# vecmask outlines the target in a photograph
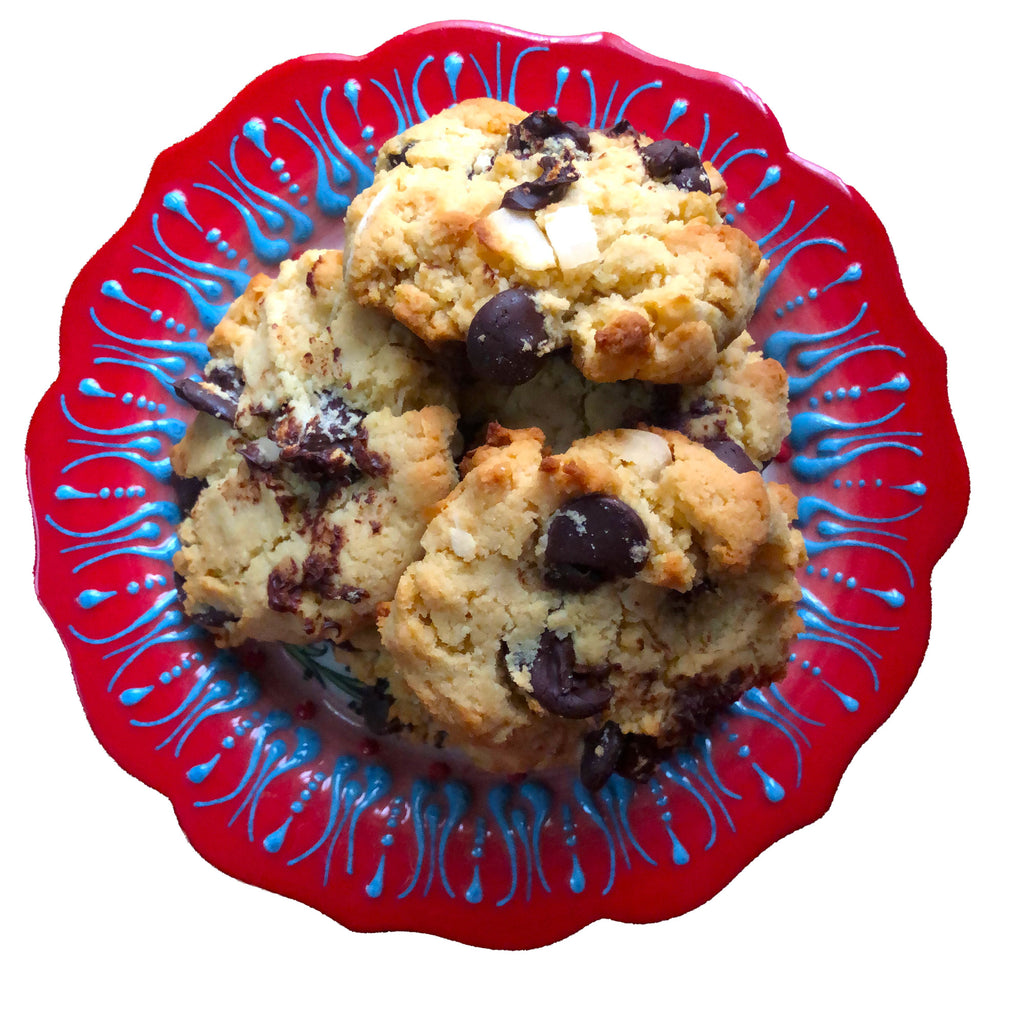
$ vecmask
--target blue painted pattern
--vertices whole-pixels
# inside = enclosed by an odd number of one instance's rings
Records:
[[[428,116],[420,87],[429,76],[439,76],[453,102],[481,93],[511,101],[542,45],[502,52],[427,54],[410,70],[394,69],[393,77],[348,80],[339,86],[342,102],[325,85],[312,108],[290,99],[281,113],[251,116],[239,126],[226,152],[213,155],[205,174],[169,190],[147,215],[153,241],[134,250],[134,265],[121,266],[99,289],[89,316],[101,340],[93,343],[93,374],[59,399],[67,430],[66,476],[54,496],[71,510],[85,502],[110,506],[101,526],[79,531],[48,515],[47,525],[73,555],[77,605],[83,622],[71,626],[78,643],[101,650],[112,666],[107,688],[137,728],[152,732],[155,751],[166,751],[196,790],[195,807],[230,809],[227,828],[242,829],[264,856],[284,858],[290,868],[314,859],[326,887],[339,874],[361,874],[360,883],[369,899],[411,900],[441,892],[453,901],[502,906],[540,893],[608,893],[637,865],[673,865],[683,872],[698,850],[684,846],[678,823],[686,814],[707,825],[702,851],[712,850],[723,830],[736,831],[730,809],[761,794],[769,804],[785,801],[788,787],[800,787],[813,736],[823,725],[796,710],[778,685],[746,694],[704,735],[664,764],[646,785],[615,777],[598,794],[577,783],[565,793],[539,780],[442,783],[422,776],[399,784],[381,756],[369,752],[338,756],[328,765],[319,733],[268,702],[256,676],[222,652],[212,655],[204,632],[185,619],[171,577],[181,510],[166,497],[170,447],[184,435],[183,411],[171,387],[174,379],[200,370],[208,357],[204,339],[257,271],[317,243],[321,231],[338,224],[355,194],[372,181],[374,138],[385,138]],[[916,582],[900,547],[916,516],[923,515],[928,487],[914,478],[914,462],[923,455],[923,432],[906,428],[906,396],[912,379],[902,369],[886,379],[872,376],[871,353],[906,359],[898,341],[889,340],[857,286],[866,269],[855,263],[788,298],[781,298],[797,265],[812,276],[816,253],[847,253],[844,241],[822,233],[829,207],[805,210],[798,195],[779,203],[785,175],[767,150],[747,143],[655,78],[628,89],[606,69],[561,66],[551,75],[549,110],[556,111],[568,81],[583,81],[586,124],[605,128],[626,116],[640,93],[656,94],[664,103],[661,131],[687,135],[725,172],[740,161],[761,164],[760,183],[742,198],[730,191],[728,221],[741,225],[771,189],[772,208],[785,210],[758,241],[773,262],[761,296],[762,307],[773,310],[779,326],[762,341],[765,352],[787,366],[792,398],[807,401],[793,419],[791,470],[798,483],[819,488],[799,500],[799,524],[807,541],[802,647],[832,664],[838,652],[851,668],[839,679],[826,679],[813,654],[791,656],[791,674],[856,714],[861,702],[845,690],[855,689],[858,668],[873,690],[880,688],[879,655],[871,635],[898,630],[890,614],[899,611]],[[841,288],[849,295],[848,315],[824,330],[789,328],[785,318]],[[844,505],[844,494],[869,488],[901,502],[885,515],[868,516]],[[833,610],[848,590],[870,595],[885,621],[856,622]],[[869,473],[873,452],[897,450],[905,455],[906,479],[887,483]],[[662,842],[645,846],[637,840],[633,816],[642,795],[663,825]],[[791,756],[785,779],[774,778],[759,760],[756,737],[771,737]],[[755,796],[739,794],[733,772],[727,785],[714,750],[722,748],[756,783]],[[393,118],[383,129],[363,123],[359,103],[370,93],[384,98]],[[76,484],[76,469],[99,462],[110,467],[110,484],[86,491]],[[191,253],[167,244],[164,226],[173,217],[184,222],[195,235]],[[851,552],[873,552],[863,580],[831,567]],[[852,408],[868,394],[882,393],[893,400],[884,414],[860,416]],[[259,812],[269,789],[287,786],[292,796],[274,804],[278,817],[269,826]],[[176,310],[183,299],[188,312],[170,315],[144,298],[158,280]],[[174,709],[151,718],[144,711],[171,684],[180,697]],[[500,857],[507,869],[501,882],[485,889],[481,861]],[[164,667],[153,676],[138,675],[134,667],[145,652],[159,651]],[[258,184],[241,161],[257,153],[275,185]],[[301,845],[290,839],[302,817],[314,817],[320,829]],[[128,334],[108,325],[110,302],[137,324]],[[133,391],[109,383],[108,366],[131,372]],[[106,613],[129,604],[123,628],[110,629]],[[355,856],[363,834],[376,838],[372,858]],[[217,223],[199,221],[194,208],[219,209]],[[143,566],[128,585],[119,566]],[[861,383],[849,385],[851,365],[864,367]],[[581,840],[600,853],[584,858]],[[221,734],[214,747],[208,742],[215,724]],[[341,139],[359,136],[359,152]],[[288,163],[278,153],[302,151]]]

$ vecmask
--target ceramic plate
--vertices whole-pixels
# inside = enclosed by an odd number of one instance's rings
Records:
[[[136,211],[75,280],[63,314],[60,375],[37,409],[28,438],[29,485],[36,518],[38,593],[67,647],[85,711],[101,743],[123,767],[170,798],[186,835],[201,854],[229,874],[315,906],[351,929],[416,929],[487,947],[528,947],[554,941],[601,917],[638,922],[678,916],[708,899],[769,844],[824,813],[854,752],[893,710],[911,683],[928,642],[931,570],[960,527],[966,510],[967,472],[946,397],[944,354],[909,309],[884,229],[862,199],[839,179],[790,153],[777,123],[755,94],[728,78],[653,58],[611,35],[552,38],[457,22],[409,31],[362,58],[322,54],[287,62],[252,82],[205,128],[159,155]],[[810,559],[803,576],[802,628],[784,681],[746,695],[643,785],[616,778],[591,794],[568,772],[509,778],[478,774],[452,756],[366,736],[351,710],[353,683],[322,651],[261,649],[226,655],[182,613],[171,570],[181,506],[167,456],[193,414],[174,395],[171,382],[204,366],[206,337],[250,278],[309,248],[341,244],[344,210],[371,178],[375,151],[385,139],[457,100],[480,95],[551,110],[599,129],[626,117],[653,137],[669,135],[694,143],[728,180],[725,216],[759,241],[772,266],[750,332],[789,371],[793,436],[771,472],[794,487]]]

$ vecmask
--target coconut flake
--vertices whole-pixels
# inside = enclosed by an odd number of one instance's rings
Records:
[[[385,183],[369,203],[361,218],[355,226],[350,236],[346,240],[344,248],[343,267],[343,274],[348,277],[352,256],[356,247],[356,243],[381,203],[384,196],[391,191],[391,183]]]
[[[476,543],[474,537],[466,531],[456,527],[452,527],[449,532],[449,538],[452,551],[460,558],[467,560],[473,558],[476,552]]]
[[[475,230],[482,243],[489,248],[507,256],[524,269],[537,271],[553,268],[556,264],[555,254],[545,235],[530,213],[500,208],[476,223]]]
[[[562,270],[569,270],[596,261],[600,258],[596,230],[589,209],[584,204],[567,204],[551,210],[544,219],[544,231]]]
[[[650,479],[656,479],[664,468],[673,461],[671,448],[665,440],[658,435],[645,430],[622,430],[623,439],[618,452],[620,458],[625,462],[631,463],[638,471]]]

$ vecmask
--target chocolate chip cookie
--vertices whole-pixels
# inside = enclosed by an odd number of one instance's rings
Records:
[[[506,103],[478,98],[460,103],[397,136],[380,149],[375,182],[354,200],[347,216],[347,278],[355,296],[366,305],[388,310],[434,348],[452,340],[463,344],[476,376],[510,386],[530,380],[550,353],[569,346],[575,366],[590,380],[602,382],[636,379],[666,384],[704,383],[712,376],[719,352],[742,331],[751,316],[767,266],[754,241],[722,220],[717,206],[726,186],[718,172],[691,146],[672,140],[652,141],[624,121],[609,130],[591,131],[542,111],[529,114]]]
[[[373,623],[377,603],[391,598],[401,573],[420,553],[420,540],[431,506],[450,492],[457,479],[451,448],[456,423],[455,401],[448,384],[416,337],[384,315],[360,307],[345,292],[340,252],[312,251],[282,265],[276,281],[257,275],[212,335],[209,345],[212,357],[202,376],[177,383],[179,396],[200,411],[171,458],[180,476],[202,479],[204,486],[179,531],[181,546],[174,559],[186,612],[227,647],[251,639],[305,643],[323,639],[339,641]]]
[[[796,569],[805,557],[802,539],[790,526],[796,502],[787,488],[764,480],[754,468],[736,469],[710,448],[671,430],[613,430],[574,443],[563,455],[551,455],[538,429],[510,431],[495,426],[486,445],[465,457],[463,479],[435,516],[423,537],[424,556],[409,566],[378,623],[395,685],[414,694],[438,728],[486,769],[514,772],[578,762],[586,784],[597,787],[614,771],[642,778],[669,748],[686,740],[750,686],[766,684],[784,673],[789,642],[798,629]]]

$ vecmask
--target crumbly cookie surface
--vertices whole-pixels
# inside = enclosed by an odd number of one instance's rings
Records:
[[[562,455],[548,455],[540,431],[494,429],[489,444],[466,457],[464,477],[423,535],[424,555],[404,573],[379,629],[394,670],[390,678],[416,696],[437,726],[488,770],[521,771],[580,761],[587,784],[599,785],[612,770],[640,776],[662,749],[685,740],[746,689],[781,676],[798,622],[794,607],[801,594],[794,570],[803,558],[803,542],[789,524],[796,506],[788,489],[766,481],[755,471],[737,472],[708,449],[671,430],[610,430],[576,443]]]
[[[205,481],[203,488],[179,531],[181,546],[174,559],[187,613],[226,646],[252,639],[297,643],[342,639],[372,624],[377,604],[391,598],[401,573],[420,553],[420,540],[431,506],[450,492],[457,478],[451,452],[456,417],[453,394],[417,339],[390,319],[356,304],[344,290],[341,253],[315,250],[282,265],[277,280],[256,276],[209,339],[212,358],[201,379],[179,382],[178,393],[201,411],[171,456],[176,473]]]
[[[544,433],[547,445],[556,453],[563,452],[574,442],[595,433],[640,424],[673,428],[699,441],[731,439],[739,445],[759,469],[776,457],[790,428],[787,377],[780,363],[762,356],[745,330],[720,353],[710,380],[700,385],[668,386],[639,381],[599,383],[588,380],[561,354],[546,360],[534,378],[515,387],[473,380],[462,387],[458,398],[467,442],[482,436],[487,424],[494,421],[510,429],[537,427]]]
[[[607,132],[590,131],[495,100],[467,100],[411,128],[381,148],[376,179],[353,203],[347,217],[347,276],[360,303],[387,309],[433,347],[452,340],[466,343],[480,373],[508,381],[525,379],[534,363],[551,351],[569,345],[576,365],[588,379],[607,382],[634,378],[662,383],[701,383],[711,378],[718,352],[737,336],[751,316],[767,266],[754,242],[722,220],[717,207],[725,186],[719,173],[686,145],[655,143],[623,123]]]

